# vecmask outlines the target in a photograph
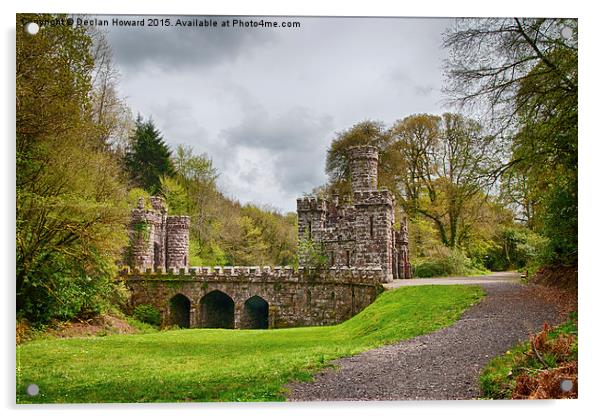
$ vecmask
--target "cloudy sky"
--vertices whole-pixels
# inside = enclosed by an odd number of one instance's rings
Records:
[[[442,111],[442,61],[446,52],[440,48],[441,34],[451,21],[443,19],[354,18],[267,18],[279,22],[300,22],[299,28],[220,28],[221,22],[232,18],[211,17],[218,22],[218,28],[173,26],[177,17],[169,15],[171,27],[128,28],[109,26],[108,36],[121,77],[120,90],[134,113],[153,118],[168,144],[173,148],[179,144],[190,146],[198,153],[206,153],[220,172],[219,187],[227,195],[246,203],[268,204],[283,211],[295,210],[296,198],[327,181],[324,172],[326,152],[335,134],[365,119],[379,120],[389,124],[410,114]]]

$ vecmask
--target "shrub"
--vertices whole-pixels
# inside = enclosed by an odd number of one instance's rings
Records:
[[[142,322],[152,325],[157,326],[161,326],[161,315],[158,309],[152,305],[146,304],[140,304],[134,308],[133,314],[134,318]]]
[[[315,271],[316,272],[320,272],[328,269],[329,265],[329,259],[324,251],[323,245],[313,241],[311,238],[307,237],[299,242],[299,257],[304,260],[304,267]]]
[[[132,317],[127,317],[126,320],[129,325],[136,329],[136,332],[141,334],[157,332],[159,330],[156,326],[148,324],[149,323],[144,322]]]
[[[501,231],[497,239],[497,245],[489,250],[484,258],[484,265],[491,270],[500,271],[511,269],[523,269],[529,267],[530,270],[534,270],[533,266],[539,266],[546,263],[549,258],[549,240],[542,236],[524,227],[515,227],[505,228]]]
[[[57,252],[48,256],[44,264],[40,263],[35,281],[28,282],[29,286],[26,296],[22,298],[21,304],[18,308],[18,317],[27,319],[32,327],[36,328],[54,321],[67,321],[75,318],[86,320],[108,312],[112,307],[123,305],[127,299],[127,290],[121,282],[114,280],[116,273],[116,268],[112,260],[107,260],[94,254],[89,255],[89,264],[95,263],[94,268],[88,268],[88,265],[71,265],[72,260]],[[45,278],[44,282],[39,278]]]
[[[486,273],[487,271],[478,260],[469,258],[459,249],[451,250],[447,249],[439,251],[440,253],[427,258],[419,259],[414,262],[414,276],[422,278],[456,275],[469,275]]]
[[[413,276],[423,278],[442,276],[448,275],[443,264],[438,260],[427,260],[416,263]]]

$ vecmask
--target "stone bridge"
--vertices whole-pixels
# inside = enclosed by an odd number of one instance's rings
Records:
[[[172,268],[167,271],[148,269],[143,272],[126,268],[120,275],[131,292],[131,305],[149,304],[155,306],[161,312],[163,325],[177,325],[181,327],[253,329],[336,324],[353,316],[370,304],[382,290],[382,272],[381,268],[332,268],[328,271],[319,273],[303,269],[259,267],[189,267],[176,270]]]

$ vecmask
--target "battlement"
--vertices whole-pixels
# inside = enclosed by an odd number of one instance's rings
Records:
[[[132,209],[131,214],[131,220],[135,223],[139,222],[154,223],[161,223],[163,218],[163,214],[153,209],[145,209],[135,208],[137,209]]]
[[[188,216],[180,215],[174,216],[176,215],[171,215],[166,218],[167,227],[170,228],[184,228],[188,229],[190,225],[190,217]]]
[[[149,268],[142,270],[138,268],[130,268],[126,266],[120,272],[120,276],[126,280],[177,280],[210,282],[217,281],[281,282],[299,282],[316,281],[324,283],[361,283],[373,285],[381,282],[383,272],[380,266],[362,267],[332,267],[325,271],[319,272],[301,267],[297,269],[289,266],[216,266],[210,267],[206,266],[196,267],[168,268],[166,272],[160,268],[155,269]]]
[[[369,145],[360,145],[358,146],[349,147],[347,151],[348,158],[351,160],[370,159],[378,161],[378,156],[379,152],[377,147]]]
[[[326,212],[327,210],[328,201],[324,199],[315,197],[306,197],[302,198],[297,198],[297,211],[321,211]]]
[[[385,189],[379,190],[369,190],[355,191],[353,195],[354,205],[387,205],[391,207],[395,205],[395,197],[389,190]]]

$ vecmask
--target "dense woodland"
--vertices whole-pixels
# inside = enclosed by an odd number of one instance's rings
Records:
[[[91,317],[123,307],[128,293],[117,277],[117,266],[128,243],[127,227],[129,212],[140,196],[164,195],[171,213],[191,215],[190,265],[295,265],[297,252],[296,213],[283,214],[271,208],[243,205],[225,195],[216,184],[220,173],[213,167],[211,155],[198,155],[184,146],[169,147],[150,115],[133,115],[126,102],[116,94],[119,75],[103,34],[89,29],[53,25],[32,36],[17,30],[16,67],[16,280],[18,317],[38,326],[56,320]],[[316,188],[312,193],[326,196],[335,191],[344,198],[350,193],[346,148],[367,142],[380,148],[379,183],[395,193],[398,204],[397,220],[408,218],[412,261],[416,276],[478,273],[488,270],[533,269],[543,265],[577,265],[577,28],[575,20],[547,19],[461,19],[443,36],[450,56],[445,66],[450,113],[403,115],[390,127],[379,121],[364,120],[335,134],[326,159],[329,183]],[[30,21],[34,16],[19,15],[17,19]],[[561,29],[572,28],[570,37]]]

